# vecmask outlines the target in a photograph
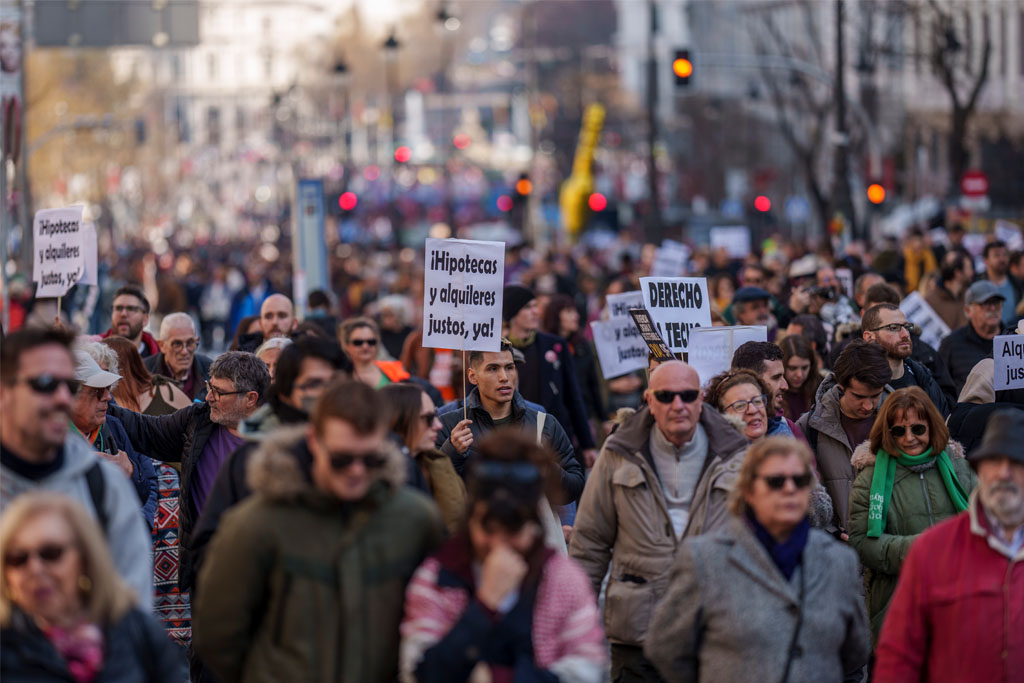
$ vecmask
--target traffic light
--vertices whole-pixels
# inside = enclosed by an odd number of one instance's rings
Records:
[[[528,201],[533,189],[534,188],[527,172],[521,172],[513,188],[511,199],[512,200],[509,212],[509,219],[512,226],[520,230],[524,229]]]
[[[677,88],[683,88],[688,87],[694,70],[688,49],[677,49],[672,64],[672,69],[674,77],[674,83]]]
[[[338,202],[339,208],[346,214],[354,210],[358,203],[358,197],[355,192],[347,191],[340,195]]]
[[[867,189],[867,198],[870,203],[877,206],[882,204],[886,197],[886,190],[880,183],[871,183]]]
[[[410,147],[402,145],[396,148],[394,154],[394,158],[397,163],[402,164],[407,163],[411,159],[412,153]]]
[[[766,195],[760,195],[755,198],[754,202],[754,206],[757,211],[763,213],[768,213],[771,209],[771,201]]]

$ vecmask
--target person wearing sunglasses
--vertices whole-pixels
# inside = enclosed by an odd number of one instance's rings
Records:
[[[354,366],[353,378],[366,384],[372,388],[380,388],[394,382],[399,382],[407,379],[411,376],[398,360],[377,360],[380,337],[376,323],[368,317],[351,318],[342,323],[340,330],[342,347],[351,359]]]
[[[893,392],[882,405],[868,441],[858,446],[851,461],[858,472],[850,502],[849,537],[865,568],[870,570],[867,586],[867,599],[873,639],[877,640],[903,564],[912,543],[927,529],[967,509],[968,499],[977,482],[960,444],[950,440],[946,424],[929,397],[917,386]]]
[[[541,517],[546,488],[557,481],[557,469],[549,453],[524,434],[492,434],[483,437],[477,458],[467,467],[468,516],[449,540],[417,569],[407,591],[401,634],[400,680],[422,683],[459,683],[480,678],[479,669],[489,674],[489,680],[599,682],[605,677],[606,648],[594,594],[587,578],[574,561],[545,545]]]
[[[74,398],[71,417],[72,429],[85,438],[100,456],[117,465],[132,482],[142,506],[142,513],[148,530],[152,528],[157,502],[157,488],[156,473],[151,460],[135,450],[120,422],[116,418],[107,415],[107,408],[112,399],[111,387],[121,379],[117,373],[103,370],[91,354],[102,356],[107,364],[116,370],[116,354],[109,348],[97,342],[80,343],[74,352],[76,365],[74,377],[83,384]]]
[[[386,437],[387,406],[381,394],[357,381],[339,381],[326,388],[315,405],[309,426],[280,431],[268,438],[252,458],[248,472],[256,494],[224,516],[202,563],[193,611],[193,645],[214,674],[224,681],[268,681],[319,680],[389,683],[397,678],[399,635],[406,586],[417,566],[439,545],[443,528],[437,508],[427,496],[404,485],[405,457]]]
[[[149,322],[150,304],[142,289],[135,285],[130,284],[122,287],[115,292],[112,306],[111,321],[111,327],[100,336],[104,338],[115,335],[129,339],[136,347],[144,359],[156,355],[160,350],[157,340],[145,329]]]
[[[463,481],[456,471],[450,459],[436,448],[437,435],[442,426],[437,409],[427,393],[415,384],[399,383],[389,385],[380,390],[384,399],[392,411],[389,430],[394,437],[400,440],[408,453],[410,472],[406,483],[419,488],[433,497],[447,529],[453,533],[460,528],[465,516],[466,487]]]
[[[141,518],[139,497],[131,482],[116,465],[100,457],[86,440],[71,430],[73,405],[82,383],[76,378],[72,350],[73,336],[63,331],[52,329],[23,329],[6,336],[0,348],[0,510],[4,511],[19,495],[34,491],[57,492],[70,495],[98,520],[109,545],[117,571],[146,605],[150,602],[153,590],[153,569],[150,537]]]
[[[808,514],[813,480],[813,455],[805,444],[790,437],[772,436],[751,446],[741,465],[729,505],[731,516],[720,532],[689,538],[683,543],[674,562],[670,582],[656,606],[644,651],[667,681],[827,681],[860,680],[871,651],[856,553],[809,524]]]
[[[892,372],[892,378],[889,383],[895,390],[915,386],[923,390],[945,419],[950,415],[951,410],[945,395],[937,382],[926,367],[912,358],[913,346],[911,335],[913,325],[908,322],[905,315],[898,305],[887,303],[880,303],[869,308],[862,315],[862,336],[865,341],[877,344],[884,349]]]
[[[205,384],[210,378],[211,359],[205,355],[197,352],[200,342],[193,319],[186,313],[171,313],[161,320],[159,345],[160,353],[144,359],[143,363],[151,374],[164,376],[174,381],[190,399],[203,399],[206,393]]]
[[[179,683],[186,678],[183,651],[168,638],[149,613],[148,605],[119,577],[99,526],[79,502],[63,494],[35,492],[20,496],[5,510],[0,527],[0,675],[6,681],[136,681],[148,683]]]
[[[611,644],[611,680],[661,680],[642,650],[656,598],[666,590],[672,559],[683,539],[720,528],[728,520],[727,499],[748,441],[714,407],[703,404],[697,372],[682,361],[667,361],[651,371],[645,407],[632,415],[606,440],[584,490],[568,551],[589,576],[595,594],[600,592],[605,575],[609,574],[605,611],[606,634]]]

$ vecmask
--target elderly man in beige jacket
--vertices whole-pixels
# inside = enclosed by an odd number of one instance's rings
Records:
[[[643,654],[642,647],[657,599],[666,590],[669,570],[676,550],[683,539],[721,527],[728,519],[727,501],[747,446],[745,438],[711,406],[703,406],[698,375],[694,369],[678,360],[662,364],[652,372],[645,407],[629,417],[605,443],[583,493],[569,551],[587,573],[597,593],[611,564],[605,604],[605,632],[611,644],[611,681],[661,681],[660,676]]]

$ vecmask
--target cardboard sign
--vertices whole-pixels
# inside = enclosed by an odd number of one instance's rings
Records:
[[[628,322],[632,325],[632,318],[630,315],[630,310],[636,308],[643,308],[643,296],[640,290],[634,290],[617,294],[611,294],[606,297],[606,304],[608,312],[608,319]]]
[[[428,238],[426,242],[423,319],[423,347],[488,351],[500,350],[504,265],[504,242]]]
[[[1016,251],[1024,248],[1024,236],[1019,225],[1003,219],[999,219],[995,221],[994,230],[997,240],[1005,243],[1009,251]]]
[[[84,254],[84,267],[83,272],[78,281],[78,284],[98,286],[98,270],[97,237],[95,223],[88,223],[83,223],[81,227],[82,241],[82,247]]]
[[[993,390],[998,391],[1009,389],[1024,389],[1024,335],[1000,335],[993,338]]]
[[[662,337],[673,352],[687,352],[690,330],[696,327],[711,327],[710,299],[706,278],[661,278],[647,277],[640,280],[645,306]]]
[[[604,379],[611,379],[647,367],[648,347],[632,319],[628,318],[603,321],[594,321],[590,323],[601,369]]]
[[[736,349],[741,345],[749,341],[767,342],[767,326],[729,326],[696,328],[692,331],[687,361],[698,373],[701,386],[705,385],[715,376],[729,369]]]
[[[710,228],[709,236],[711,249],[725,248],[730,258],[741,259],[751,253],[751,234],[749,226],[718,226]]]
[[[835,270],[836,278],[840,281],[846,295],[851,301],[854,300],[854,278],[851,270],[847,268],[839,268]]]
[[[673,277],[685,275],[687,270],[687,265],[691,254],[690,249],[686,245],[666,238],[655,251],[650,274],[654,277]]]
[[[85,264],[85,256],[83,250],[81,224],[84,207],[80,205],[65,208],[40,210],[35,215],[33,225],[33,280],[37,283],[36,298],[62,297],[81,278]]]
[[[918,325],[921,329],[921,340],[937,349],[943,338],[947,336],[951,330],[937,313],[930,306],[919,293],[915,291],[910,294],[900,303],[899,308],[905,315],[908,321]]]
[[[648,311],[644,309],[630,309],[630,315],[643,340],[656,360],[661,361],[675,360],[676,358],[664,341],[658,331],[656,325],[651,318]]]

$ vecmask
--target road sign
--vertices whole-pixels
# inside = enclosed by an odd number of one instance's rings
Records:
[[[973,169],[965,172],[961,178],[960,185],[962,194],[967,197],[978,198],[983,197],[988,195],[989,187],[989,182],[987,177],[981,170]]]

